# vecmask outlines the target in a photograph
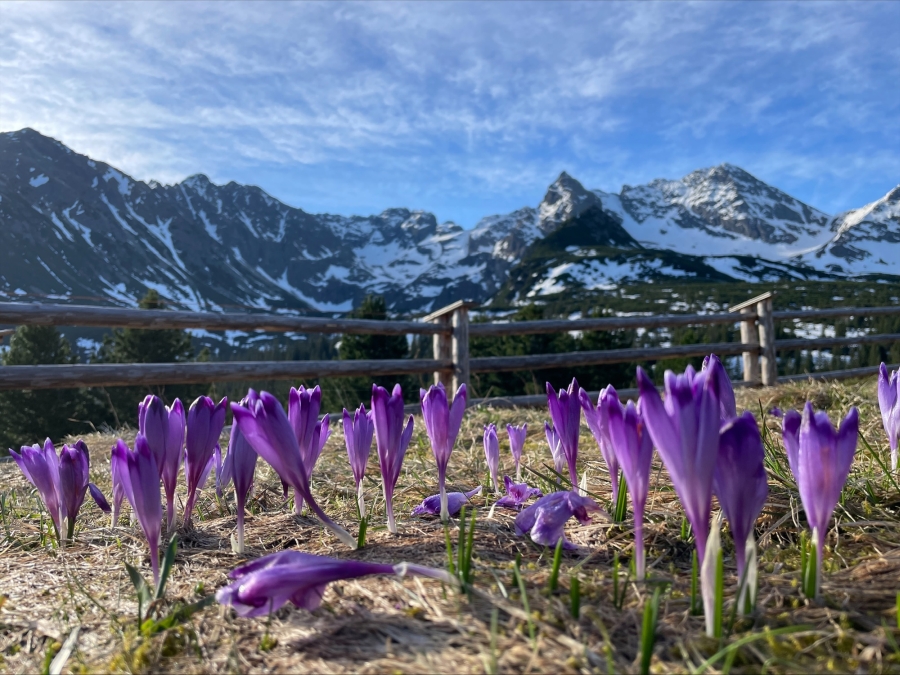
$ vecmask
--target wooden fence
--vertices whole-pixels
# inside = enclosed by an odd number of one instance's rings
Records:
[[[170,363],[166,364],[94,364],[15,366],[0,367],[0,390],[194,383],[259,379],[303,379],[346,376],[375,376],[433,373],[434,379],[451,388],[468,381],[472,373],[597,365],[707,355],[742,355],[745,386],[774,385],[778,380],[776,355],[779,350],[820,349],[870,344],[889,344],[900,341],[900,334],[891,334],[775,340],[775,321],[900,315],[900,306],[888,307],[774,311],[772,293],[767,293],[730,308],[727,313],[593,318],[589,319],[478,323],[469,323],[470,303],[457,302],[415,321],[385,321],[299,317],[259,314],[209,313],[42,304],[0,303],[0,325],[84,326],[153,329],[190,329],[318,333],[332,334],[433,335],[433,359],[314,361]],[[490,337],[572,331],[607,331],[740,323],[740,342],[512,356],[470,358],[469,337]],[[815,373],[814,377],[863,376],[876,369],[857,369]],[[497,405],[529,405],[544,398],[524,396],[499,399]]]

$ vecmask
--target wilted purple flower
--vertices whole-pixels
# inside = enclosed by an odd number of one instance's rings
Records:
[[[352,548],[356,548],[357,540],[328,517],[314,500],[310,491],[307,475],[293,429],[281,405],[276,398],[267,392],[257,393],[250,389],[244,405],[232,404],[235,421],[243,435],[256,453],[271,465],[283,480],[293,487],[296,493],[304,499],[313,513],[346,544]]]
[[[499,441],[495,424],[492,423],[484,426],[483,442],[486,461],[490,474],[494,489],[495,494],[499,494],[499,484],[497,475],[499,468]]]
[[[184,460],[187,483],[187,498],[183,521],[185,526],[189,528],[198,490],[202,488],[212,468],[214,460],[214,452],[223,429],[226,415],[227,398],[224,398],[217,404],[208,396],[200,396],[192,404],[188,412],[187,423],[185,460]]]
[[[228,448],[228,453],[224,461],[221,480],[222,488],[233,480],[235,492],[237,511],[237,541],[236,552],[243,553],[244,549],[244,521],[246,500],[252,486],[258,456],[241,432],[238,424],[232,424]],[[244,398],[239,405],[246,405],[249,400]]]
[[[720,418],[720,407],[713,384],[708,378],[708,371],[697,373],[689,365],[682,376],[669,371],[665,373],[665,403],[661,400],[659,392],[641,367],[637,368],[637,378],[640,390],[640,405],[641,415],[653,441],[668,470],[677,494],[693,529],[700,566],[704,560],[709,527],[713,475],[718,453]]]
[[[887,366],[882,362],[879,369],[878,386],[878,399],[885,431],[888,437],[891,454],[891,461],[892,471],[896,472],[898,464],[898,444],[900,444],[900,370],[894,371],[888,374]]]
[[[527,423],[520,426],[514,426],[507,423],[507,430],[510,442],[510,448],[514,459],[516,471],[516,480],[521,480],[521,457],[527,435]]]
[[[531,488],[525,483],[513,483],[509,476],[504,476],[504,481],[506,494],[494,504],[497,506],[519,510],[526,501],[533,497],[542,497],[542,492],[536,488]]]
[[[573,549],[578,548],[566,540],[564,534],[565,523],[573,516],[583,524],[591,521],[589,513],[602,511],[592,499],[580,495],[574,491],[560,491],[544,496],[517,515],[515,522],[516,535],[521,536],[530,531],[532,540],[539,544],[554,547],[562,540],[564,549]]]
[[[117,459],[120,475],[126,496],[139,522],[148,542],[154,584],[159,585],[159,560],[158,556],[162,518],[162,507],[160,495],[160,481],[159,470],[154,456],[144,436],[140,433],[136,436],[134,452],[130,451],[125,443],[120,438],[113,449],[114,455],[118,455]]]
[[[559,436],[556,431],[550,424],[545,422],[544,425],[546,439],[550,448],[555,470],[558,474],[562,474],[565,470],[565,457],[562,448]],[[557,483],[560,481],[557,478]]]
[[[764,465],[764,448],[758,427],[753,414],[748,411],[724,425],[720,430],[719,449],[713,481],[714,491],[729,522],[734,540],[738,579],[743,578],[748,559],[748,551],[751,557],[744,594],[752,600],[755,596],[756,578],[754,526],[768,495],[767,476]]]
[[[420,396],[423,420],[437,465],[439,484],[442,506],[441,512],[442,520],[447,520],[449,514],[446,508],[447,499],[445,487],[446,471],[450,456],[457,437],[466,408],[467,394],[466,385],[461,383],[451,405],[448,401],[447,394],[443,384],[439,383],[426,390],[420,388]]]
[[[390,396],[385,388],[373,384],[371,403],[377,450],[383,481],[383,487],[389,531],[395,535],[397,531],[393,510],[393,493],[407,448],[411,439],[413,430],[413,416],[409,415],[404,428],[404,406],[400,384],[395,385]]]
[[[343,410],[343,419],[344,437],[350,463],[357,489],[357,497],[359,512],[362,519],[366,515],[362,483],[372,445],[374,430],[371,412],[367,413],[363,403],[354,413],[352,417],[346,409]]]
[[[288,411],[288,417],[295,434],[303,463],[307,473],[307,481],[311,480],[313,470],[327,439],[330,434],[329,421],[327,414],[320,423],[318,418],[321,402],[321,390],[318,385],[312,389],[308,389],[301,385],[299,389],[291,388],[289,396]],[[301,513],[303,505],[303,498],[295,493],[294,508],[295,513]]]
[[[139,432],[144,435],[157,463],[166,494],[167,529],[171,529],[174,522],[174,498],[178,477],[184,457],[185,429],[186,423],[183,404],[176,398],[172,406],[166,407],[158,397],[149,394],[139,405]]]
[[[584,411],[587,424],[598,445],[609,472],[612,489],[612,503],[616,504],[618,499],[619,477],[619,463],[610,438],[608,426],[608,412],[604,406],[604,400],[608,399],[620,406],[618,395],[614,387],[610,385],[600,392],[597,408],[595,408],[586,390],[581,389],[579,393],[579,402]]]
[[[715,354],[711,354],[703,359],[702,372],[708,373],[707,377],[713,383],[715,393],[719,401],[720,409],[720,415],[722,422],[727,421],[737,416],[735,396],[732,383],[723,364]]]
[[[634,403],[630,401],[623,407],[615,390],[610,387],[601,396],[599,407],[605,411],[606,423],[612,447],[622,469],[631,498],[634,515],[635,551],[635,562],[636,578],[641,581],[645,575],[645,557],[643,535],[643,524],[645,507],[648,493],[653,446],[650,436]]]
[[[19,454],[10,449],[10,453],[28,481],[35,486],[51,518],[59,543],[73,538],[75,523],[88,489],[100,508],[109,511],[109,506],[99,489],[89,481],[89,451],[84,441],[79,440],[72,446],[64,445],[58,457],[51,439],[46,439],[43,448],[37,445],[22,447]]]
[[[447,493],[447,508],[450,516],[457,516],[465,503],[472,497],[481,493],[482,488],[479,486],[472,490],[467,492],[455,492]],[[441,495],[434,495],[424,499],[422,503],[413,509],[412,515],[438,515],[441,511]]]
[[[578,444],[580,425],[581,406],[579,402],[579,396],[580,388],[574,377],[567,390],[561,390],[557,393],[550,384],[546,382],[546,388],[551,418],[555,430],[559,437],[561,447],[568,466],[571,484],[576,490],[578,485],[577,466]]]
[[[313,611],[320,606],[327,585],[332,582],[379,574],[416,575],[453,583],[453,578],[445,571],[407,563],[394,565],[335,559],[296,551],[287,550],[263,557],[233,570],[229,575],[235,581],[217,591],[216,598],[219,603],[232,606],[239,616],[250,617],[266,615],[280,608],[289,601],[298,607]]]
[[[791,469],[797,483],[807,520],[812,531],[817,551],[816,589],[820,588],[820,580],[825,538],[829,522],[851,468],[857,444],[859,417],[857,408],[852,407],[836,432],[825,412],[814,413],[812,403],[806,402],[802,416],[795,411],[786,412],[783,423],[783,439]]]

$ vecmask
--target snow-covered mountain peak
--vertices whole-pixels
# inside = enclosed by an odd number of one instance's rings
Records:
[[[563,171],[555,182],[551,184],[538,208],[539,222],[540,231],[544,234],[554,231],[562,222],[576,217],[593,205],[601,206],[600,198],[597,194],[584,188],[582,184]]]

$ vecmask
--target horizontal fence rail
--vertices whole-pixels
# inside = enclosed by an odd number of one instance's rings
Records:
[[[13,303],[0,303],[0,324],[59,326],[106,327],[149,329],[203,329],[211,331],[237,330],[248,331],[389,335],[424,334],[446,333],[449,329],[436,324],[413,321],[390,321],[283,316],[264,314],[213,313],[161,310]]]
[[[495,357],[480,357],[470,359],[470,369],[474,372],[497,372],[515,370],[531,370],[561,367],[611,364],[638,361],[651,361],[677,357],[701,356],[713,353],[720,355],[741,354],[749,348],[758,346],[739,343],[718,343],[716,344],[684,345],[656,348],[638,348],[531,355]]]
[[[388,321],[273,315],[130,309],[71,305],[0,303],[0,324],[109,327],[147,329],[187,329],[382,335],[433,335],[434,359],[248,362],[201,362],[157,364],[92,364],[20,366],[0,366],[0,390],[201,383],[242,380],[306,379],[328,377],[396,375],[432,373],[435,381],[454,388],[469,380],[470,373],[577,367],[708,355],[743,355],[744,381],[735,386],[772,385],[779,381],[866,376],[878,371],[871,367],[783,377],[777,375],[777,352],[820,349],[900,342],[900,334],[869,335],[775,340],[775,322],[840,317],[900,316],[900,306],[774,311],[772,293],[767,293],[730,308],[728,313],[607,317],[566,320],[478,323],[469,323],[470,302],[456,302],[416,321]],[[511,356],[469,357],[469,337],[492,337],[573,331],[607,331],[716,324],[740,324],[740,341],[734,342]],[[472,404],[525,405],[546,398],[541,395],[472,400]],[[0,338],[12,331],[3,328]],[[619,393],[631,395],[634,390],[623,390]]]
[[[382,360],[244,362],[203,362],[155,364],[96,364],[17,366],[0,367],[0,390],[65,388],[140,385],[186,384],[257,379],[268,380],[300,379],[305,378],[391,375],[431,373],[437,371],[453,370],[452,360],[396,359]]]

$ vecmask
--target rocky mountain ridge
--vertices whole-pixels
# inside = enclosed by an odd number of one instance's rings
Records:
[[[679,277],[726,281],[730,279],[825,278],[864,274],[900,274],[899,187],[874,204],[832,218],[728,164],[692,173],[678,181],[657,180],[643,186],[625,186],[619,195],[586,189],[565,172],[550,187],[538,206],[484,218],[471,231],[422,211],[394,208],[373,216],[316,215],[284,204],[253,185],[216,185],[200,174],[171,186],[135,180],[103,162],[90,159],[31,129],[0,135],[0,298],[15,300],[52,299],[132,305],[147,288],[154,288],[175,307],[215,311],[249,309],[283,312],[347,312],[368,292],[382,293],[396,312],[423,312],[464,297],[485,303],[499,293],[511,302],[521,302],[569,288],[598,289],[632,281]],[[587,236],[573,244],[565,226],[577,222]]]

